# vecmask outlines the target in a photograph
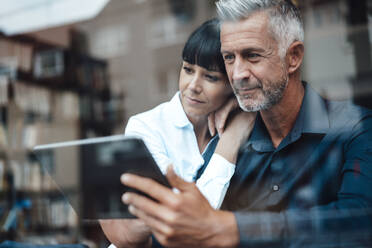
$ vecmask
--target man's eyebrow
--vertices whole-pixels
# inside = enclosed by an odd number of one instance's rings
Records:
[[[260,52],[262,52],[266,51],[262,48],[258,47],[249,47],[251,48],[246,48],[241,50],[240,52],[243,53]]]
[[[228,50],[221,49],[221,51],[219,52],[224,53],[231,53],[231,51],[226,51]]]
[[[248,48],[244,48],[238,51],[240,53],[246,53],[257,52],[261,53],[265,51],[265,49],[258,47],[252,47]],[[221,49],[221,53],[231,53],[234,51],[229,51],[225,49]]]

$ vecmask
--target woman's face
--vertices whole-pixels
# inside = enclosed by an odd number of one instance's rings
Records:
[[[184,61],[180,72],[179,85],[181,100],[184,109],[188,117],[205,117],[210,113],[219,108],[227,99],[232,93],[232,91],[226,75],[222,73],[208,70],[195,64],[190,64]]]

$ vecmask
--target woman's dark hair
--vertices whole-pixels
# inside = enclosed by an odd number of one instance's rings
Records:
[[[220,51],[221,47],[220,38],[220,21],[215,18],[205,22],[200,26],[191,34],[186,43],[183,50],[182,56],[183,60],[191,64],[196,64],[208,70],[220,72],[226,74],[223,58]]]

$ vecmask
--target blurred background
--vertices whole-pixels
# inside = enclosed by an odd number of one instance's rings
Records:
[[[214,0],[0,0],[0,208],[0,241],[7,240],[39,244],[84,243],[92,247],[106,247],[108,243],[97,225],[86,225],[81,222],[58,190],[54,182],[30,152],[35,145],[62,141],[104,136],[123,133],[128,118],[137,113],[142,112],[170,99],[178,89],[178,76],[181,65],[181,54],[184,43],[190,33],[204,21],[216,16]],[[372,0],[296,0],[303,14],[305,30],[305,59],[302,67],[304,80],[308,82],[323,96],[333,99],[351,99],[355,103],[372,108]],[[58,178],[66,178],[64,187],[69,188],[64,194],[75,194],[81,182],[92,176],[97,176],[94,172],[95,168],[76,168],[61,154],[44,153],[41,163]],[[69,161],[87,160],[92,159],[89,155],[76,153]],[[109,192],[106,193],[107,208],[115,208]],[[59,164],[64,164],[64,170],[53,170]]]

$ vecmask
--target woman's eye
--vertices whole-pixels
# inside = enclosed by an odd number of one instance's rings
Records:
[[[185,66],[183,68],[185,72],[189,74],[193,72],[194,71],[190,68]]]
[[[215,82],[219,80],[219,77],[211,75],[205,75],[205,77],[206,77],[208,81]]]

